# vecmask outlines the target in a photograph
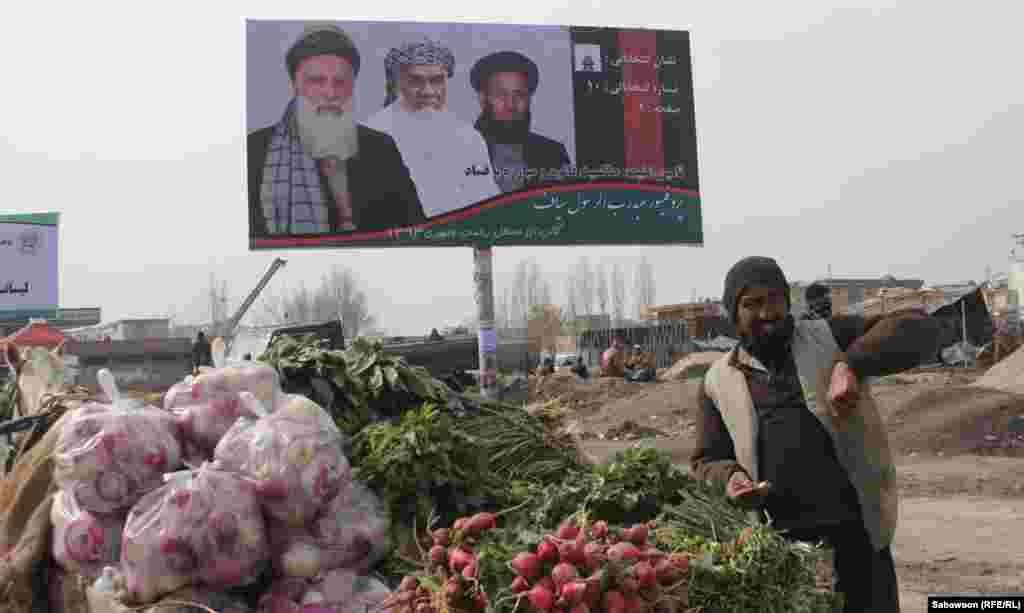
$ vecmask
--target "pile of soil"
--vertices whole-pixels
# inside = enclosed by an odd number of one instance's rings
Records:
[[[1024,443],[1010,431],[1011,419],[1024,414],[1024,395],[972,386],[922,386],[901,398],[889,398],[890,402],[882,400],[894,453],[901,454],[917,452],[951,455],[975,453],[1024,457]]]
[[[611,428],[605,433],[604,438],[607,440],[620,441],[618,440],[634,441],[647,438],[656,437],[668,437],[670,434],[657,428],[639,425],[634,420],[627,420],[619,425]]]
[[[595,378],[585,381],[581,381],[571,373],[557,372],[551,375],[531,377],[529,381],[529,404],[536,404],[558,400],[561,408],[580,415],[592,415],[613,401],[634,397],[643,392],[648,384],[631,383],[619,378]]]
[[[1023,346],[988,370],[986,374],[975,382],[974,386],[1021,394],[1024,394],[1024,348]]]
[[[658,375],[659,381],[680,381],[703,376],[707,369],[724,354],[720,352],[700,352],[689,355],[678,361],[671,367]]]

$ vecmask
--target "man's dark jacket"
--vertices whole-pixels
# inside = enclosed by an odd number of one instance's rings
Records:
[[[557,182],[561,179],[557,176],[544,177],[544,173],[554,170],[559,170],[572,163],[565,147],[562,143],[533,132],[528,132],[524,147],[524,153],[525,163],[528,169],[536,170],[538,174],[532,178],[527,178],[525,188],[540,184]],[[481,118],[475,123],[475,127],[484,138],[489,150],[489,156],[493,161],[495,142],[486,129],[485,120]]]
[[[212,348],[210,341],[204,338],[203,340],[198,339],[193,343],[192,354],[193,367],[197,368],[201,366],[213,367]]]
[[[347,161],[348,184],[352,199],[354,222],[358,231],[373,231],[424,223],[426,219],[415,185],[394,141],[389,135],[357,124],[358,154]],[[253,238],[269,237],[260,200],[266,158],[273,134],[273,126],[255,131],[249,135],[247,145],[249,186],[250,233]],[[337,227],[335,202],[327,178],[320,172],[322,193],[329,208],[329,218],[332,229]]]

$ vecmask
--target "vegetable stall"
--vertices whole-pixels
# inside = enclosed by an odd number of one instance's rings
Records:
[[[88,405],[55,454],[65,518],[54,512],[56,576],[76,576],[91,600],[112,611],[145,610],[155,602],[195,604],[203,610],[273,613],[365,613],[368,609],[400,613],[548,613],[827,612],[838,606],[838,596],[820,586],[818,571],[826,552],[817,545],[789,542],[729,503],[722,489],[696,481],[654,448],[637,444],[600,465],[590,462],[563,426],[564,415],[554,403],[525,408],[458,393],[402,359],[387,354],[380,343],[358,338],[347,351],[327,349],[314,339],[282,337],[254,363],[209,370],[170,389],[162,407],[118,407],[114,390],[109,406]],[[145,443],[160,440],[160,454]],[[83,505],[76,493],[89,492]]]

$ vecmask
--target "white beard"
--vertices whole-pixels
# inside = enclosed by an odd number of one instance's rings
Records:
[[[308,100],[300,96],[297,100],[295,119],[301,142],[305,151],[313,158],[335,157],[343,161],[352,157],[358,152],[358,136],[356,124],[351,113],[351,99],[347,102],[341,115],[328,112],[318,113]]]
[[[429,119],[436,115],[448,113],[448,107],[446,102],[439,108],[429,107],[417,109],[413,103],[407,100],[403,94],[399,92],[398,108],[404,111],[410,115],[418,118]]]

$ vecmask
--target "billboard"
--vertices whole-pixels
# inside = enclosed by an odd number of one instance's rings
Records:
[[[43,213],[39,214],[0,214],[0,319],[53,318],[59,303],[58,292],[58,213]]]
[[[554,26],[333,21],[325,22],[246,20],[246,172],[250,249],[392,246],[628,244],[703,244],[689,34],[683,31]]]

